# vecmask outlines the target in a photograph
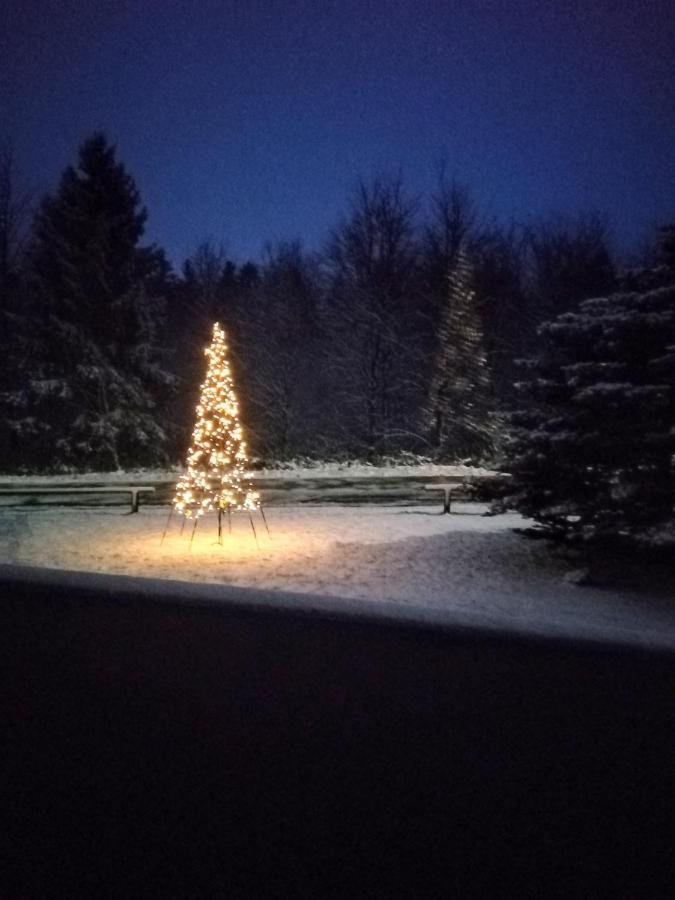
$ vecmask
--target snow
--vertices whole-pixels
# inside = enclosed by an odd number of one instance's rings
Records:
[[[444,465],[414,462],[409,465],[395,465],[385,466],[356,462],[320,462],[304,461],[300,463],[290,463],[273,468],[252,469],[251,474],[254,479],[275,479],[292,480],[344,478],[355,479],[394,479],[404,477],[492,476],[497,473],[485,468],[462,465]],[[50,485],[86,483],[152,484],[178,480],[183,468],[158,469],[153,468],[124,471],[79,473],[53,475],[0,475],[0,484]]]
[[[580,587],[569,582],[570,565],[554,555],[544,542],[527,540],[513,530],[527,523],[518,515],[485,516],[482,504],[457,503],[451,515],[439,515],[438,507],[344,506],[280,506],[267,509],[271,540],[259,515],[254,516],[258,547],[247,514],[234,514],[232,535],[226,529],[222,546],[216,542],[215,517],[201,520],[191,549],[189,542],[190,522],[180,536],[180,523],[175,516],[165,541],[160,543],[167,518],[166,508],[143,507],[138,515],[127,515],[118,507],[83,509],[7,509],[0,511],[0,561],[69,570],[92,571],[343,598],[368,604],[394,603],[400,608],[450,613],[459,621],[549,633],[570,634],[675,647],[675,604],[668,594]]]
[[[39,475],[31,474],[0,474],[0,486],[18,485],[23,486],[31,486],[88,485],[103,484],[107,485],[118,484],[124,485],[141,484],[151,485],[158,482],[177,481],[181,470],[177,469],[154,469],[121,470],[106,472],[72,473]]]

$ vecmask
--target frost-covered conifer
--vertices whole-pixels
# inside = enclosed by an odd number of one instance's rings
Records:
[[[46,467],[113,468],[164,462],[166,436],[160,412],[161,398],[171,380],[162,366],[157,331],[161,318],[161,301],[156,287],[166,266],[159,251],[139,247],[146,216],[134,181],[115,158],[115,150],[102,135],[95,135],[81,146],[77,167],[66,169],[56,194],[45,199],[36,217],[31,258],[31,297],[34,315],[35,356],[27,388],[30,401],[28,411],[13,424],[18,436],[25,436],[27,452],[32,451],[36,465]]]
[[[513,416],[514,429],[508,464],[514,480],[512,505],[544,526],[550,534],[587,540],[620,539],[652,542],[673,532],[675,519],[675,272],[671,269],[670,283],[654,288],[585,301],[577,312],[563,315],[539,329],[546,346],[539,356],[526,364],[526,379],[522,384],[523,407]]]

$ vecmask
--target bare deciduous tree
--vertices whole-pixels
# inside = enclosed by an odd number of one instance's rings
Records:
[[[18,177],[11,142],[0,142],[0,290],[5,307],[12,280],[16,278],[21,268],[26,244],[28,220],[30,213],[30,193],[18,186]]]
[[[320,335],[317,312],[318,274],[315,261],[303,251],[299,242],[287,242],[266,248],[259,281],[241,317],[239,366],[245,391],[243,399],[251,441],[258,452],[280,458],[312,452],[318,411],[321,406],[319,344]]]
[[[605,221],[597,214],[589,214],[570,222],[562,218],[529,227],[526,232],[529,260],[530,287],[539,307],[539,321],[552,318],[562,313],[575,309],[581,300],[610,293],[616,287],[616,276],[610,248],[609,230]]]
[[[328,315],[331,343],[329,356],[341,409],[342,423],[358,449],[373,454],[383,453],[395,446],[397,435],[409,430],[414,420],[412,406],[421,375],[416,342],[412,338],[417,326],[417,249],[414,230],[414,206],[405,195],[400,181],[376,180],[368,185],[361,183],[355,193],[349,214],[333,233],[327,256],[331,285]]]
[[[0,465],[13,466],[16,447],[13,423],[25,406],[26,361],[31,358],[33,349],[32,327],[29,323],[25,285],[26,248],[31,204],[29,192],[20,188],[12,147],[9,141],[0,142],[0,351],[0,459]]]

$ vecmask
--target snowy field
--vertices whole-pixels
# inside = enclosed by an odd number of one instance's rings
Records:
[[[181,537],[176,517],[165,540],[159,544],[167,520],[167,508],[143,507],[138,515],[126,515],[120,507],[85,509],[5,509],[0,511],[0,558],[3,562],[66,569],[134,575],[191,582],[207,582],[399,604],[454,613],[458,620],[560,633],[584,635],[675,646],[675,601],[666,593],[579,587],[569,581],[569,564],[554,555],[543,542],[527,540],[512,530],[525,523],[518,515],[484,516],[485,506],[460,502],[452,515],[440,515],[436,507],[338,506],[269,507],[270,540],[259,516],[255,517],[257,545],[246,514],[234,514],[232,535],[225,530],[223,545],[217,544],[215,518],[202,520],[190,548],[188,524]]]

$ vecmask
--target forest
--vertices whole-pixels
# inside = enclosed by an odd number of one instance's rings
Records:
[[[578,477],[580,466],[600,478],[587,444],[606,455],[610,445],[638,471],[646,423],[657,423],[649,448],[660,474],[660,511],[668,509],[673,490],[674,229],[664,226],[629,267],[614,251],[608,223],[597,212],[524,224],[485,221],[468,188],[440,172],[435,194],[428,198],[410,197],[402,178],[358,181],[318,254],[290,239],[265,246],[261,260],[233,261],[220,244],[207,239],[174,271],[161,247],[143,242],[147,214],[136,183],[102,133],[90,136],[64,172],[56,190],[32,205],[17,185],[14,161],[7,151],[0,172],[0,468],[5,472],[109,471],[184,462],[214,320],[226,327],[246,436],[254,461],[267,464],[297,458],[379,461],[413,454],[438,461],[503,462],[526,486],[518,496],[523,511],[549,510],[547,524],[569,530],[569,509],[563,515],[550,496],[533,498],[533,488],[564,460],[570,478]],[[601,452],[588,436],[610,408],[621,413],[605,431]],[[591,345],[609,315],[606,359]],[[626,334],[618,357],[615,332],[618,301]],[[583,409],[571,411],[583,382]],[[623,462],[610,460],[614,482]]]

